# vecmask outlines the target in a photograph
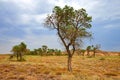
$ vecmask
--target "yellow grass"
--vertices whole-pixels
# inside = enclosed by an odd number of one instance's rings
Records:
[[[16,59],[8,60],[9,56],[5,55],[4,56],[0,56],[0,80],[120,80],[120,56],[104,56],[100,57],[90,58],[79,56],[73,56],[72,62],[73,72],[71,73],[67,71],[67,56],[25,56],[26,61],[20,62],[16,61]]]

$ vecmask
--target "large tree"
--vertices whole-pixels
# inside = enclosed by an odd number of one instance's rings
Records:
[[[75,10],[74,8],[66,5],[64,8],[58,7],[60,6],[55,6],[53,10],[52,14],[48,15],[45,22],[46,26],[51,29],[55,29],[56,30],[58,35],[64,46],[68,54],[68,71],[72,71],[71,63],[72,59],[72,57],[74,54],[77,47],[80,46],[83,41],[83,38],[90,37],[91,35],[90,31],[89,33],[87,29],[91,28],[91,24],[90,24],[92,17],[87,14],[85,9],[82,8],[82,9]]]

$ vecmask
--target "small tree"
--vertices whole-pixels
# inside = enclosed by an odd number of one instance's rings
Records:
[[[20,50],[20,49],[19,45],[15,45],[15,47],[14,45],[11,51],[13,52],[13,56],[16,56],[17,60],[19,60]]]
[[[43,54],[42,48],[38,48],[39,54],[40,55],[42,56]]]
[[[13,46],[12,50],[11,50],[16,57],[17,55],[17,60],[18,60],[22,61],[23,59],[23,57],[22,57],[25,53],[27,51],[26,44],[22,42],[18,45]]]
[[[91,46],[89,46],[86,48],[87,54],[87,56],[90,56]]]
[[[96,51],[97,50],[100,48],[100,45],[95,45],[97,46],[92,45],[93,51],[93,57],[95,57]]]
[[[27,47],[25,43],[23,42],[21,42],[19,46],[20,48],[20,60],[23,60],[23,57],[22,56],[26,53],[27,49]]]
[[[53,10],[53,13],[52,14],[47,16],[45,23],[47,27],[51,29],[55,29],[56,30],[58,35],[64,46],[68,54],[68,71],[72,71],[71,60],[72,62],[72,56],[73,56],[75,51],[78,46],[80,46],[83,41],[82,39],[87,37],[91,37],[91,33],[86,30],[90,28],[91,28],[91,24],[90,24],[92,17],[88,16],[88,14],[87,14],[85,9],[82,8],[82,9],[75,10],[74,8],[66,5],[64,8],[60,8],[59,6],[55,6]]]
[[[56,49],[54,50],[55,54],[55,55],[59,56],[63,55],[61,53],[61,50]]]
[[[47,49],[48,49],[47,45],[42,45],[42,49],[43,53],[47,54],[45,53],[47,53]]]
[[[82,56],[86,55],[85,54],[85,51],[87,50],[81,49]]]
[[[48,49],[47,53],[50,55],[54,55],[55,54],[55,50],[53,49]]]

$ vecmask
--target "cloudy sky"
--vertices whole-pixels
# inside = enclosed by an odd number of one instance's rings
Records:
[[[118,0],[0,0],[0,53],[7,53],[11,50],[12,46],[18,44],[23,41],[28,45],[28,48],[32,49],[41,47],[41,45],[48,45],[49,48],[53,48],[64,49],[64,48],[60,43],[60,41],[57,36],[55,31],[52,31],[45,28],[43,26],[44,19],[46,18],[47,14],[49,14],[51,13],[53,8],[57,5],[58,6],[63,7],[66,5],[68,5],[73,7],[76,9],[84,8],[86,9],[88,14],[93,18],[92,22],[92,26],[91,30],[93,34],[93,40],[89,41],[85,41],[84,45],[99,44],[101,45],[101,49],[105,50],[116,51],[120,51],[120,1]]]

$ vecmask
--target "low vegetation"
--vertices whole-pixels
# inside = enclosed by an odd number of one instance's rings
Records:
[[[94,58],[89,58],[86,56],[73,56],[73,62],[72,67],[73,65],[73,70],[72,72],[68,72],[66,67],[67,65],[66,60],[67,62],[67,56],[42,56],[30,55],[26,55],[23,57],[27,60],[26,61],[20,62],[16,61],[16,58],[14,58],[10,60],[8,59],[9,57],[9,55],[0,55],[0,80],[119,80],[120,78],[120,56],[97,56]]]

